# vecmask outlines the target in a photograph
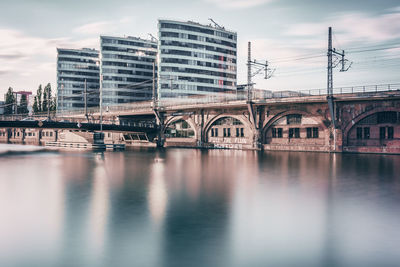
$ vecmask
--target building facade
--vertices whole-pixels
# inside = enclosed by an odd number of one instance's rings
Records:
[[[155,63],[157,52],[157,42],[134,37],[122,37],[100,36],[101,50],[101,65],[102,87],[102,93],[103,105],[112,105],[137,101],[142,101],[151,99],[152,95],[153,67],[153,63]]]
[[[184,22],[168,20],[158,20],[158,34],[159,39],[158,48],[158,61],[159,65],[158,80],[158,93],[160,99],[169,98],[211,95],[223,93],[236,93],[237,69],[237,34],[218,26],[204,25],[193,22]]]
[[[99,51],[87,48],[79,49],[71,49],[57,48],[57,111],[60,112],[67,110],[79,109],[85,107],[85,85],[86,83],[87,106],[89,107],[98,106],[99,102]]]

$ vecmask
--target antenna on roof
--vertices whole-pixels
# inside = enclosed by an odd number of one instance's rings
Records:
[[[225,28],[216,23],[212,18],[209,18],[209,20],[213,23],[216,28],[224,30]]]
[[[159,40],[150,33],[148,33],[149,37],[150,35],[151,41],[157,42]]]

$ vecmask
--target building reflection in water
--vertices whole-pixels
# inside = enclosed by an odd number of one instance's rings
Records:
[[[98,153],[95,158],[95,164],[93,172],[92,186],[89,208],[89,218],[87,222],[88,236],[91,256],[97,263],[101,263],[104,259],[103,258],[106,240],[106,233],[109,214],[110,191],[109,185],[109,181],[113,176],[107,172],[105,159],[103,153]]]
[[[152,151],[115,152],[102,154],[84,153],[67,153],[3,158],[0,162],[0,216],[0,266],[233,266],[396,266],[400,259],[398,253],[400,218],[398,211],[400,203],[400,157],[396,156],[311,153],[264,152],[221,150],[167,149]]]
[[[47,161],[37,157],[32,160],[28,156],[4,158],[1,159],[0,166],[1,173],[0,180],[0,266],[29,266],[33,261],[42,265],[50,265],[55,263],[60,255],[62,250],[61,241],[63,236],[64,206],[65,185],[59,167],[61,158],[53,154],[53,158]],[[45,229],[46,235],[42,234]]]
[[[151,165],[151,173],[149,178],[150,180],[148,192],[148,202],[150,214],[153,222],[156,226],[162,225],[166,212],[168,200],[168,196],[167,191],[165,180],[165,164],[164,159],[156,155],[154,161]]]

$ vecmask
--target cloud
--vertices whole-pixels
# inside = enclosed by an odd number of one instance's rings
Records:
[[[0,76],[10,73],[9,72],[8,70],[0,70]]]
[[[116,31],[118,30],[118,28],[125,24],[129,24],[134,22],[133,21],[132,17],[124,17],[120,19],[115,21],[99,21],[90,23],[77,27],[72,30],[75,33],[85,35],[96,35],[96,36]]]
[[[333,30],[341,41],[342,43],[367,42],[383,42],[395,39],[400,37],[400,9],[391,13],[383,14],[379,16],[371,16],[370,14],[357,12],[337,14],[328,18],[327,20],[315,23],[302,23],[289,26],[285,33],[287,35],[297,37],[311,38],[315,36],[327,35],[327,30],[329,26],[332,26]]]
[[[0,69],[0,74],[2,77],[0,80],[0,97],[9,85],[18,90],[33,90],[36,88],[28,88],[33,84],[47,83],[50,82],[54,85],[56,76],[56,47],[80,48],[84,47],[95,48],[99,47],[99,37],[80,39],[74,39],[70,37],[48,38],[35,37],[18,30],[10,29],[0,28],[0,58],[1,64]],[[6,65],[7,69],[1,68]]]
[[[25,57],[25,55],[20,53],[14,53],[12,54],[0,54],[0,59],[5,60],[16,60],[21,59]]]
[[[266,4],[273,1],[274,0],[204,0],[205,2],[214,4],[221,8],[226,9],[234,9],[249,8]]]

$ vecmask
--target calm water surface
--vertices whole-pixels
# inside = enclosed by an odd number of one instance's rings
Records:
[[[0,266],[195,266],[400,266],[400,156],[274,152],[262,153],[248,151],[170,149],[99,153],[41,153],[0,157]]]

